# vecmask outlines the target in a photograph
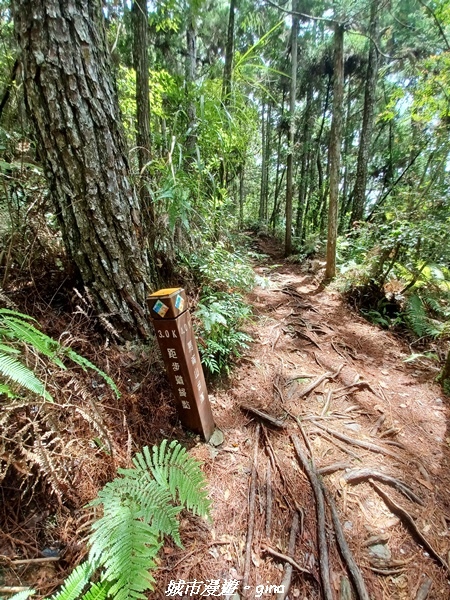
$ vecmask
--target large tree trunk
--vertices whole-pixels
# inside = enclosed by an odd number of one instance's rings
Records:
[[[295,127],[294,118],[296,101],[297,81],[297,60],[298,38],[299,20],[297,14],[297,0],[292,0],[292,25],[291,34],[292,38],[291,47],[291,75],[289,120],[290,118],[287,162],[286,187],[286,218],[285,241],[285,256],[289,256],[292,252],[292,228],[293,196],[294,191],[293,176],[294,143]]]
[[[134,30],[133,41],[133,57],[136,74],[136,113],[137,127],[136,140],[139,170],[141,174],[139,192],[142,209],[146,211],[150,228],[154,222],[154,212],[150,192],[146,183],[148,179],[145,174],[146,167],[151,157],[151,143],[149,87],[148,28],[148,15],[147,0],[134,0],[132,9]]]
[[[330,149],[329,153],[330,173],[329,179],[330,183],[328,218],[328,228],[326,262],[325,278],[330,279],[335,276],[336,268],[336,250],[338,215],[339,179],[340,171],[340,150],[342,134],[343,107],[344,85],[344,58],[343,54],[344,44],[344,28],[336,23],[334,37],[334,58],[333,107],[333,113],[330,137]]]
[[[100,3],[87,0],[13,0],[12,6],[16,32],[22,55],[25,100],[29,115],[35,126],[37,140],[65,245],[94,301],[96,309],[122,334],[146,336],[149,330],[146,318],[146,290],[152,285],[150,263],[142,227],[139,202],[129,180],[129,170],[116,93],[112,81]]]
[[[367,181],[367,169],[371,145],[374,116],[374,108],[376,100],[376,91],[378,75],[378,52],[376,46],[376,40],[378,39],[379,19],[378,14],[380,9],[378,0],[372,0],[371,4],[369,33],[371,38],[370,45],[365,85],[364,108],[362,125],[359,146],[356,177],[353,193],[353,202],[352,221],[357,222],[363,219],[365,204],[365,200]]]

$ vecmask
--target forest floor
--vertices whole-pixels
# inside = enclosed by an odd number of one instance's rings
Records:
[[[323,577],[328,573],[329,598],[364,598],[364,585],[371,600],[450,599],[450,463],[449,402],[435,381],[436,373],[427,364],[403,362],[412,353],[404,341],[362,319],[332,287],[324,288],[317,274],[309,273],[305,266],[286,263],[277,244],[268,239],[260,239],[258,250],[262,255],[255,266],[259,284],[248,296],[255,315],[247,330],[254,340],[234,369],[231,378],[209,394],[216,423],[224,435],[224,443],[217,447],[202,443],[182,431],[176,420],[167,387],[151,366],[160,364],[155,353],[145,357],[130,346],[126,351],[103,347],[112,377],[127,385],[121,399],[109,405],[110,397],[103,393],[99,398],[104,425],[116,449],[113,461],[98,449],[96,462],[88,460],[85,446],[77,481],[77,494],[71,508],[29,499],[21,504],[10,482],[2,491],[0,558],[23,558],[25,564],[0,572],[0,585],[41,585],[42,593],[48,594],[63,578],[71,564],[83,555],[89,521],[80,509],[119,466],[126,465],[134,449],[168,436],[189,444],[192,454],[202,461],[212,503],[211,523],[185,515],[182,519],[183,550],[168,542],[164,547],[156,576],[157,588],[149,598],[232,597],[235,586],[241,598],[276,598],[276,590],[285,576],[285,560],[275,554],[288,555],[295,560],[288,598],[310,600],[326,598]],[[360,595],[352,595],[348,563],[336,540],[337,520],[332,520],[328,504],[321,514],[324,494],[334,500],[338,520],[360,575]],[[25,563],[52,542],[58,549],[54,561],[44,565]],[[280,422],[272,424],[247,408],[260,410]],[[316,491],[298,455],[305,457],[316,486]],[[298,532],[290,534],[297,520]],[[324,568],[328,552],[329,568]]]
[[[334,499],[343,533],[372,600],[450,599],[449,563],[450,537],[450,439],[448,430],[449,404],[428,367],[403,362],[412,353],[405,342],[369,323],[351,310],[339,293],[322,286],[319,278],[300,265],[284,263],[280,250],[271,240],[263,240],[258,249],[266,255],[266,263],[254,267],[262,284],[249,297],[256,317],[248,330],[254,340],[225,388],[216,390],[211,398],[215,420],[226,439],[219,449],[200,443],[191,452],[203,462],[213,504],[213,527],[192,528],[184,552],[168,547],[158,579],[159,591],[151,596],[162,599],[170,581],[240,581],[241,597],[276,597],[275,590],[264,586],[281,585],[285,561],[275,557],[272,551],[291,556],[307,573],[294,569],[289,597],[304,600],[323,598],[320,567],[324,559],[319,549],[317,527],[317,501],[309,479],[297,458],[292,439],[297,438],[304,456],[309,456],[304,435],[326,492]],[[327,509],[323,533],[329,555],[329,589],[335,598],[354,598],[348,591],[348,566],[337,546],[335,529]],[[257,409],[283,421],[284,428],[277,427],[241,408],[242,404]],[[290,533],[296,511],[300,516],[294,551],[289,551]],[[254,481],[254,506],[249,510],[252,477]],[[185,598],[197,596],[191,587],[185,587]],[[381,478],[386,475],[392,478],[389,484]],[[247,538],[253,526],[251,546]]]

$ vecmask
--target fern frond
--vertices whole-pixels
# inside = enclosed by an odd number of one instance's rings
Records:
[[[107,382],[109,386],[115,393],[117,398],[120,398],[120,393],[112,378],[108,376],[105,372],[100,369],[87,359],[83,357],[70,348],[62,346],[62,352],[74,362],[80,366],[85,370],[90,369],[94,371],[98,374]]]
[[[170,535],[178,545],[182,547],[177,516],[182,509],[182,506],[172,506],[172,496],[167,486],[162,486],[152,478],[147,470],[146,475],[135,469],[119,469],[118,472],[125,477],[109,482],[99,493],[98,498],[104,505],[105,517],[111,509],[109,505],[111,498],[131,498],[137,506],[136,518],[141,518],[153,528],[163,535]]]
[[[153,589],[154,579],[149,571],[157,566],[154,560],[162,544],[157,531],[148,524],[136,518],[137,508],[133,501],[118,499],[109,503],[107,513],[93,525],[93,532],[90,539],[91,549],[89,556],[90,561],[97,562],[104,567],[103,578],[112,583],[109,594],[117,600],[127,600],[131,598],[147,598],[141,593],[149,588]]]
[[[407,322],[411,328],[418,337],[428,337],[437,338],[442,334],[443,324],[435,319],[431,319],[427,314],[424,303],[418,294],[412,294],[408,299],[408,303],[405,309],[406,318]]]
[[[105,600],[111,587],[110,582],[101,582],[103,583],[92,584],[90,589],[82,596],[81,600]]]
[[[28,589],[17,593],[10,597],[9,600],[26,600],[32,595],[36,593],[34,589]]]
[[[189,456],[185,448],[175,440],[168,445],[167,440],[163,440],[159,447],[155,446],[152,453],[147,446],[132,459],[136,468],[143,472],[150,470],[154,478],[160,485],[169,489],[172,495],[173,500],[178,500],[182,506],[187,508],[195,514],[202,516],[208,516],[210,511],[210,504],[205,487],[205,479],[200,467],[200,463],[194,458]]]
[[[93,573],[93,568],[89,561],[85,561],[76,567],[74,571],[68,576],[61,590],[52,596],[51,596],[50,600],[77,600],[80,595],[88,583]]]
[[[48,402],[53,402],[53,398],[45,388],[44,384],[36,377],[32,371],[15,358],[0,351],[0,373],[15,383],[38,395],[43,396]]]
[[[59,343],[43,333],[36,328],[30,323],[25,320],[28,316],[18,313],[17,316],[6,315],[2,314],[1,319],[9,332],[8,336],[19,341],[28,343],[39,352],[50,359],[59,367],[64,370],[67,368],[57,356],[57,352],[60,347]]]

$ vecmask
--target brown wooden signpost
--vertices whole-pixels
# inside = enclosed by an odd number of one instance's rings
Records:
[[[150,312],[156,335],[176,401],[178,413],[183,426],[203,436],[207,442],[215,430],[214,422],[196,341],[193,334],[191,318],[188,308],[185,291],[181,288],[171,288],[157,291],[149,296],[148,301]]]

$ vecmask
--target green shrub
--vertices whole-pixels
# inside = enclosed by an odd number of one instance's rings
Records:
[[[200,321],[197,330],[199,341],[199,351],[202,362],[211,374],[229,373],[231,361],[235,358],[240,357],[242,349],[247,348],[251,339],[249,335],[239,330],[243,323],[251,314],[251,309],[244,301],[242,296],[237,293],[209,292],[201,298],[197,308],[196,315]]]

